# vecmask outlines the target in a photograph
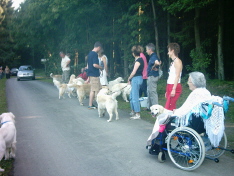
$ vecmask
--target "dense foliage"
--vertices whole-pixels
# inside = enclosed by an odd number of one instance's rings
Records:
[[[231,47],[233,36],[232,31],[233,27],[230,22],[232,17],[232,1],[226,0],[151,0],[52,0],[27,0],[14,13],[9,6],[8,15],[0,26],[6,31],[0,34],[0,65],[11,64],[11,66],[18,66],[18,64],[31,64],[37,68],[44,67],[40,60],[43,58],[47,59],[46,66],[47,72],[59,73],[61,71],[59,66],[60,60],[58,53],[62,51],[70,53],[74,72],[78,73],[77,68],[85,65],[85,57],[92,48],[95,41],[99,41],[103,43],[105,52],[109,60],[109,66],[112,78],[118,75],[126,77],[129,73],[129,69],[133,61],[130,50],[132,45],[137,44],[145,45],[150,42],[158,44],[158,54],[162,60],[164,72],[166,72],[169,62],[167,55],[167,46],[168,42],[178,42],[181,46],[181,52],[179,56],[182,60],[184,65],[184,73],[193,70],[203,71],[213,77],[221,79],[234,79],[233,60],[231,57]],[[74,60],[78,53],[78,64],[75,65]],[[7,43],[2,40],[8,40]]]

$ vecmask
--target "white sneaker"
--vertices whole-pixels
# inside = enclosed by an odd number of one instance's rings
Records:
[[[135,120],[141,119],[140,116],[141,115],[136,115],[132,117],[129,118]]]
[[[128,115],[132,116],[135,116],[135,113],[133,111]]]

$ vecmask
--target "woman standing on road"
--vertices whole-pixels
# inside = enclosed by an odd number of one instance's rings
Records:
[[[142,73],[144,66],[144,62],[142,58],[140,56],[141,50],[141,46],[137,45],[138,46],[133,46],[131,52],[132,50],[132,55],[134,56],[135,60],[133,69],[128,79],[128,83],[130,84],[131,83],[132,88],[130,94],[130,103],[132,112],[129,114],[133,117],[130,118],[136,120],[136,119],[140,119],[140,108],[139,97],[139,93],[140,87],[143,81],[142,74]]]
[[[105,69],[101,70],[100,77],[100,82],[102,86],[108,85],[107,77],[108,75],[108,70],[107,66],[108,64],[108,60],[106,56],[106,55],[103,54],[104,51],[103,50],[102,48],[98,53],[99,65],[103,67]]]
[[[178,55],[180,51],[180,47],[179,44],[175,43],[170,43],[168,46],[168,54],[172,61],[168,73],[169,71],[169,76],[167,80],[167,84],[165,96],[166,100],[165,108],[169,110],[173,110],[176,109],[176,103],[180,96],[182,92],[182,87],[180,83],[181,81],[182,68],[183,68],[182,62],[179,58]]]
[[[144,92],[144,97],[147,97],[147,77],[148,79],[147,74],[147,69],[148,65],[146,57],[143,53],[144,52],[144,48],[142,46],[140,47],[141,49],[140,57],[143,59],[144,63],[144,66],[142,74],[143,78],[143,82],[140,88],[139,94],[140,98],[143,94]]]

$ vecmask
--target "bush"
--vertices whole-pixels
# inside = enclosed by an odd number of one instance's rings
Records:
[[[203,73],[208,76],[207,69],[211,62],[211,57],[212,55],[208,53],[205,53],[204,48],[201,47],[200,49],[195,49],[191,50],[190,55],[190,56],[192,59],[192,65],[187,65],[186,68],[188,71],[199,71]]]

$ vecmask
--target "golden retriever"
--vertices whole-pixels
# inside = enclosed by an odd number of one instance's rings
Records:
[[[118,83],[114,85],[113,85],[111,89],[109,90],[112,92],[116,92],[120,91],[122,94],[122,98],[125,100],[123,101],[129,102],[127,98],[128,95],[129,97],[131,90],[131,85],[127,83]]]
[[[97,95],[98,112],[99,116],[99,117],[103,117],[105,115],[105,111],[107,111],[109,115],[109,120],[107,120],[107,122],[111,122],[112,120],[113,114],[114,112],[116,116],[116,120],[119,120],[118,111],[117,112],[118,105],[118,101],[117,103],[116,97],[118,94],[117,92],[111,95],[108,95],[109,90],[106,88],[102,88]]]
[[[50,73],[50,77],[54,80],[56,80],[60,82],[62,82],[62,75],[53,75],[53,73]]]
[[[89,96],[90,91],[91,87],[91,85],[89,84],[85,84],[87,83],[79,85],[75,84],[69,84],[69,87],[71,87],[75,88],[77,93],[77,97],[79,101],[80,105],[84,106],[83,101],[87,96]]]
[[[61,99],[61,97],[65,98],[64,95],[66,92],[68,94],[69,98],[71,98],[71,94],[73,93],[74,88],[72,87],[70,87],[66,84],[62,84],[58,81],[57,80],[53,80],[54,85],[58,88],[59,92],[59,99]]]
[[[166,113],[172,113],[172,111],[166,109],[162,106],[157,104],[158,105],[153,105],[150,107],[151,113],[153,117],[156,117],[161,114]]]
[[[114,85],[124,81],[125,80],[121,77],[116,78],[115,80],[111,81],[109,81],[108,87],[110,91],[111,89]]]
[[[15,158],[16,144],[16,134],[15,121],[15,117],[13,113],[9,112],[10,113],[4,113],[0,115],[1,124],[0,133],[0,162],[5,154],[5,160],[7,160],[11,158]],[[0,167],[0,172],[2,172],[5,170]]]

